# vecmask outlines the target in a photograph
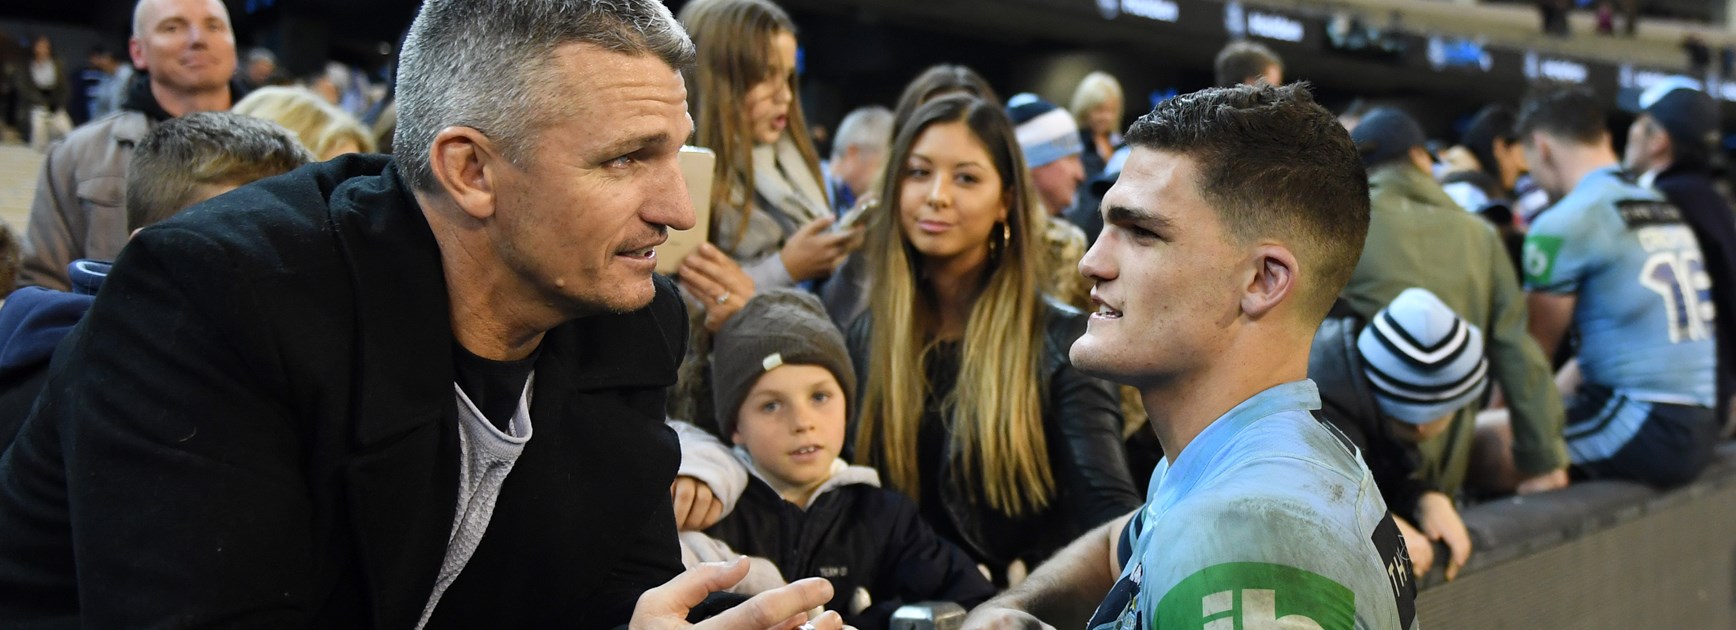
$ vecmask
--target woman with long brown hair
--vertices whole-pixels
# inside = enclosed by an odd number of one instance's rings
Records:
[[[1084,314],[1042,296],[1043,225],[1011,123],[998,105],[968,95],[950,95],[920,106],[897,135],[879,193],[886,208],[870,222],[865,249],[875,281],[869,312],[851,328],[849,339],[864,395],[854,437],[855,459],[878,468],[890,486],[917,498],[925,517],[941,534],[960,544],[1004,584],[1015,560],[1031,566],[1089,528],[1133,510],[1140,502],[1129,476],[1121,439],[1121,418],[1112,386],[1073,370],[1066,353],[1087,322]]]
[[[794,286],[805,281],[825,279],[860,242],[859,232],[828,232],[832,219],[817,155],[798,99],[796,26],[782,9],[767,0],[695,0],[684,7],[679,16],[698,48],[697,68],[688,75],[690,108],[695,119],[695,143],[717,154],[711,198],[712,209],[711,242],[742,268],[758,290]],[[718,293],[694,296],[708,300],[707,305],[729,303],[728,284],[715,276],[734,272],[689,267],[682,276],[702,276],[689,287]]]

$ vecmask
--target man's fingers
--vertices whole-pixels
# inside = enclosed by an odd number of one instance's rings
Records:
[[[831,583],[823,578],[808,578],[762,593],[735,607],[707,621],[704,626],[722,628],[770,628],[779,627],[797,615],[824,605],[831,600],[833,593]]]
[[[649,602],[653,603],[658,612],[678,612],[684,616],[688,611],[702,603],[711,593],[729,588],[745,577],[750,567],[744,556],[739,556],[727,563],[702,563],[681,573],[664,584],[646,591],[639,600],[642,606]],[[756,627],[770,627],[769,623]]]

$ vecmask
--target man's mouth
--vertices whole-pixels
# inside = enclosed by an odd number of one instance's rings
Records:
[[[630,249],[619,250],[616,254],[622,256],[633,258],[651,258],[655,256],[655,248],[665,243],[668,237],[666,232],[657,237],[654,241],[648,242],[642,246]]]
[[[1096,312],[1092,316],[1096,318],[1105,319],[1119,319],[1123,313],[1112,308],[1105,304],[1100,303]]]

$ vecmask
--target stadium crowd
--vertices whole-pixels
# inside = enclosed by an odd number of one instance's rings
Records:
[[[124,75],[106,50],[91,51],[89,77],[61,68],[46,37],[21,85],[32,143],[46,153],[25,233],[1,242],[0,375],[0,627],[123,626],[884,628],[902,605],[950,601],[972,611],[966,627],[1157,627],[1232,610],[1225,590],[1284,597],[1290,616],[1326,627],[1415,628],[1415,580],[1434,570],[1452,581],[1476,551],[1459,511],[1478,501],[1615,478],[1671,489],[1693,481],[1728,435],[1736,379],[1736,218],[1718,176],[1719,105],[1689,81],[1664,81],[1619,99],[1634,119],[1619,155],[1598,94],[1553,84],[1477,112],[1457,142],[1433,143],[1410,113],[1389,106],[1330,112],[1261,44],[1233,41],[1215,59],[1217,85],[1136,110],[1113,75],[1090,73],[1065,104],[999,90],[965,65],[920,68],[897,101],[850,111],[825,147],[802,112],[798,24],[771,0],[690,0],[675,14],[656,0],[426,0],[400,49],[394,83],[357,102],[329,78],[284,86],[269,50],[238,55],[228,13],[219,0],[138,0]],[[703,235],[688,251],[662,248],[673,231]]]

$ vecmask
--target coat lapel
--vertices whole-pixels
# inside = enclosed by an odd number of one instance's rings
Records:
[[[459,451],[453,385],[449,307],[438,246],[419,208],[392,164],[386,166],[381,177],[354,181],[332,192],[330,223],[350,272],[356,303],[356,350],[351,408],[354,433],[348,470],[349,506],[376,627],[405,628],[414,626],[431,592],[443,559],[455,509]]]

